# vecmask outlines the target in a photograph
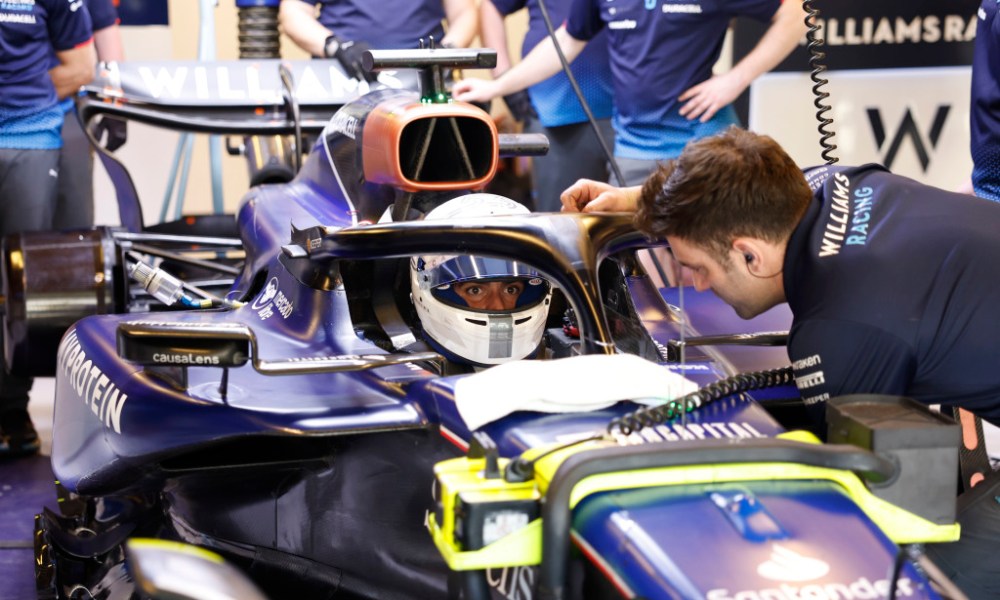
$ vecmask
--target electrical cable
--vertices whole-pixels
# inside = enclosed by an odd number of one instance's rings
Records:
[[[562,66],[563,70],[573,89],[599,142],[620,187],[626,187],[626,182],[612,152],[600,131],[599,126],[571,70],[567,60],[556,37],[555,31],[548,13],[544,0],[538,0],[538,4],[549,35]]]
[[[293,76],[288,66],[284,63],[279,65],[279,75],[282,85],[282,93],[286,110],[290,119],[292,120],[294,128],[294,142],[295,146],[293,154],[293,167],[296,174],[301,168],[301,155],[303,146],[300,108],[294,90]]]

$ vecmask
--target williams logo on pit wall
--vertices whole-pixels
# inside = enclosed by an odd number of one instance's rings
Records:
[[[952,106],[946,104],[938,105],[930,127],[920,127],[911,109],[907,108],[894,133],[888,135],[884,124],[882,112],[879,108],[873,107],[865,109],[878,150],[882,157],[882,163],[891,170],[904,141],[908,140],[915,151],[923,172],[927,172],[931,159],[931,151],[936,148],[949,113]]]

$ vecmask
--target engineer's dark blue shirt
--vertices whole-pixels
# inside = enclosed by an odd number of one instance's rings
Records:
[[[363,41],[376,49],[410,49],[419,47],[419,40],[433,35],[434,39],[440,41],[444,36],[442,21],[445,17],[442,0],[309,0],[308,4],[320,4],[319,22],[333,32],[343,41]]]
[[[958,405],[1000,425],[1000,284],[1000,205],[977,197],[944,191],[892,174],[875,164],[858,167],[822,167],[806,173],[815,197],[788,244],[783,273],[786,296],[794,317],[788,346],[799,390],[807,404],[818,406],[831,397],[853,393],[883,393],[909,396],[927,404]]]
[[[64,114],[59,106],[54,86],[48,73],[52,51],[66,51],[88,42],[92,36],[91,19],[81,0],[4,0],[0,5],[0,106],[0,147],[24,149],[52,149],[61,147],[60,130]]]
[[[612,116],[613,104],[612,79],[608,55],[606,35],[602,32],[589,42],[582,52],[571,64],[571,70],[595,118],[606,119]],[[550,127],[586,122],[586,115],[565,74],[561,72],[527,89],[541,124]],[[522,46],[522,57],[549,35],[537,0],[493,0],[493,4],[502,15],[508,15],[527,6],[529,18],[527,31]],[[547,0],[545,4],[553,27],[558,28],[566,19],[572,0]]]
[[[983,0],[978,11],[978,20],[972,72],[971,107],[971,151],[974,164],[973,185],[977,196],[1000,202],[1000,21],[997,17],[1000,0]]]
[[[678,112],[683,104],[678,99],[683,92],[711,77],[713,66],[719,58],[726,30],[732,18],[742,15],[769,23],[781,4],[781,0],[573,0],[567,24],[567,32],[577,40],[589,40],[605,28],[607,32],[615,96],[616,154],[625,158],[662,159],[677,157],[688,140],[720,132],[738,119],[731,107],[719,111],[713,119],[703,124],[696,120],[689,121]]]

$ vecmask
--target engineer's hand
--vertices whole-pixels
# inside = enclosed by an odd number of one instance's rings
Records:
[[[725,74],[716,75],[705,81],[686,90],[678,99],[684,103],[678,113],[690,120],[698,119],[703,123],[708,121],[720,110],[734,101],[743,91],[748,86],[737,73],[731,71]]]
[[[499,88],[495,80],[490,80],[474,78],[468,78],[455,83],[451,91],[452,97],[456,100],[466,102],[487,102],[500,95]]]
[[[618,188],[607,183],[586,179],[580,179],[561,194],[562,211],[567,212],[632,212],[636,210],[639,187],[629,188]]]

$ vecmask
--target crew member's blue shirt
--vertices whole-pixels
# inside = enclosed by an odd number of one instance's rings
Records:
[[[595,118],[606,119],[612,116],[613,102],[612,79],[608,55],[606,35],[602,32],[588,42],[582,53],[571,63],[571,70]],[[586,115],[565,74],[560,72],[550,78],[527,89],[542,126],[551,127],[586,122]],[[528,28],[522,46],[522,57],[549,35],[537,0],[493,0],[493,4],[502,15],[508,15],[527,6],[529,15]],[[549,0],[546,5],[553,27],[557,28],[566,20],[572,0]]]
[[[678,113],[683,104],[677,99],[687,89],[710,78],[713,66],[719,58],[727,26],[734,17],[745,16],[769,23],[780,6],[780,0],[574,0],[567,21],[567,32],[576,39],[589,40],[606,28],[615,95],[616,155],[628,158],[656,160],[677,157],[689,139],[717,133],[738,120],[731,106],[721,110],[707,123],[686,119]]]
[[[0,72],[0,147],[24,149],[56,149],[61,147],[60,130],[64,114],[59,106],[54,86],[48,73],[52,52],[66,51],[88,42],[92,35],[91,19],[81,0],[8,0],[0,4]]]
[[[119,18],[116,10],[111,0],[85,0],[84,3],[91,18],[93,31],[97,32],[110,26],[118,24]],[[64,113],[68,112],[74,108],[74,101],[72,96],[63,99],[60,105]],[[57,60],[54,54],[52,56],[52,66],[57,65]]]
[[[426,39],[431,35],[439,42],[444,36],[442,21],[446,16],[441,0],[309,0],[308,4],[320,4],[319,22],[344,41],[363,41],[375,49],[407,49],[418,48],[420,38]]]
[[[978,20],[972,72],[971,105],[971,151],[974,165],[972,181],[977,196],[1000,202],[1000,21],[997,17],[1000,0],[983,0],[978,11]]]
[[[806,174],[815,197],[788,243],[783,272],[785,293],[794,318],[788,347],[800,393],[807,404],[819,409],[828,398],[849,393],[879,393],[909,396],[926,404],[959,405],[996,424],[1000,424],[1000,370],[997,359],[1000,324],[996,309],[1000,304],[1000,205],[976,197],[944,191],[892,174],[875,164],[858,167],[821,167]]]

